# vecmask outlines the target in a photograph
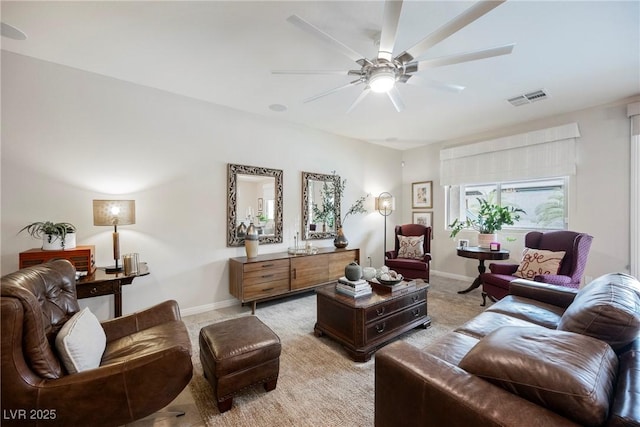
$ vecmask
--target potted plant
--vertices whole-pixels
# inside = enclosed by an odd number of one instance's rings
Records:
[[[479,231],[478,246],[485,248],[489,248],[489,244],[497,240],[497,231],[501,230],[504,225],[512,225],[520,219],[520,213],[527,213],[523,210],[512,206],[502,206],[490,203],[485,199],[478,198],[479,206],[478,214],[473,218],[468,217],[461,222],[458,218],[450,225],[451,231],[450,237],[454,238],[461,230],[470,228]]]
[[[43,240],[42,250],[59,250],[72,249],[76,247],[76,227],[72,224],[65,222],[56,223],[49,221],[43,222],[35,222],[28,225],[21,229],[19,232],[25,231],[33,237],[39,239]]]

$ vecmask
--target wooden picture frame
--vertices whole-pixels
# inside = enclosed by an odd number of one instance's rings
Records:
[[[433,212],[413,212],[413,216],[412,221],[413,224],[418,224],[423,225],[426,227],[432,227],[433,229]]]
[[[412,183],[412,208],[417,209],[428,209],[433,208],[433,201],[432,197],[433,189],[433,181],[424,181],[422,182],[418,182]]]

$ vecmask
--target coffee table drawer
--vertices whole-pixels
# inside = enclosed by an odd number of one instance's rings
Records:
[[[367,325],[366,330],[366,342],[370,343],[375,340],[394,332],[399,328],[407,326],[413,322],[426,317],[427,313],[427,307],[426,302],[420,303],[422,304],[415,305],[393,315],[387,317],[377,322]]]
[[[393,299],[384,303],[368,307],[365,312],[365,321],[368,323],[382,318],[400,310],[402,310],[409,306],[417,303],[426,301],[426,289],[422,289],[416,292],[409,293],[405,296]]]

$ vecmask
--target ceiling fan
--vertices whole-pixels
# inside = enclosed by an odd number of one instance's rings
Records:
[[[272,74],[337,74],[358,77],[349,83],[321,93],[306,99],[302,102],[310,102],[339,91],[356,85],[365,84],[364,89],[351,105],[347,112],[351,112],[370,92],[386,93],[397,111],[402,111],[404,106],[396,85],[420,80],[413,74],[431,68],[483,59],[510,54],[516,44],[509,44],[486,49],[419,61],[415,61],[430,48],[481,17],[507,0],[487,1],[480,1],[428,35],[413,46],[393,57],[394,48],[403,0],[386,0],[384,7],[383,20],[378,53],[377,57],[369,59],[315,26],[296,15],[290,16],[287,21],[304,31],[317,37],[358,64],[361,69],[349,70],[273,70]],[[431,82],[432,86],[460,92],[465,87],[457,85],[437,82]]]

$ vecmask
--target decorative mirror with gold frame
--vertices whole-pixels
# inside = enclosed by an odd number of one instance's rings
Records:
[[[340,194],[335,190],[341,181],[339,175],[331,174],[320,174],[308,172],[302,172],[302,234],[304,240],[317,239],[324,239],[335,238],[340,219]]]
[[[228,188],[227,217],[228,221],[227,232],[227,246],[242,246],[244,242],[243,233],[238,231],[243,227],[247,228],[252,221],[258,230],[259,244],[282,243],[283,239],[283,170],[233,164],[228,164],[227,174]]]

